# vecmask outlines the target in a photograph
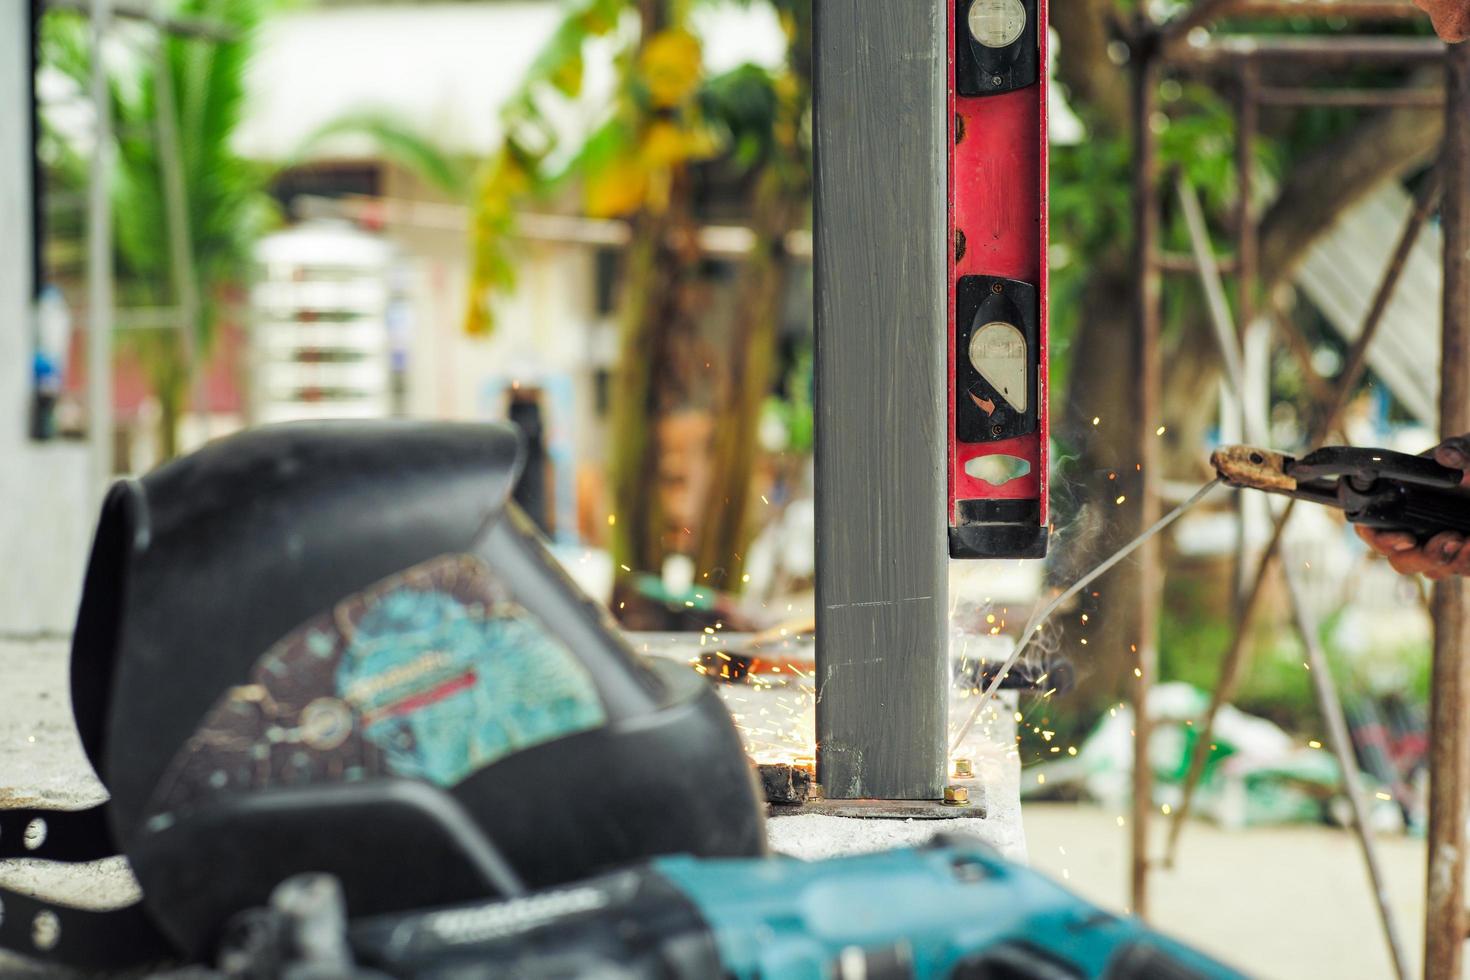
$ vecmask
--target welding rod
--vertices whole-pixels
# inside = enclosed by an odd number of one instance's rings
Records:
[[[1207,497],[1222,481],[1218,477],[1203,486],[1196,493],[1079,579],[1034,615],[1023,630],[1012,651],[981,696],[977,700],[968,717],[951,743],[951,752],[955,751],[970,731],[984,706],[997,690],[1017,661],[1052,615],[1061,605]]]

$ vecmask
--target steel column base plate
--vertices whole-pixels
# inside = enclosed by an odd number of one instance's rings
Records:
[[[947,805],[939,801],[921,800],[877,800],[871,799],[837,800],[821,798],[810,799],[803,803],[790,804],[770,803],[767,812],[771,818],[812,814],[868,819],[911,820],[983,819],[988,815],[984,789],[978,783],[963,783],[970,789],[970,803],[964,806]]]

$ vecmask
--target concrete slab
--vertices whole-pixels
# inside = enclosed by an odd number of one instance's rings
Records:
[[[83,808],[104,800],[107,795],[91,769],[72,723],[68,689],[68,643],[54,639],[35,641],[0,641],[0,673],[5,689],[0,699],[0,807]],[[48,898],[60,904],[92,908],[120,907],[137,899],[139,888],[124,858],[70,865],[31,860],[0,860],[0,887]],[[68,971],[46,970],[0,951],[0,977],[69,976]]]

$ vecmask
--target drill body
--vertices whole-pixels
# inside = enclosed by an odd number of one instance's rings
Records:
[[[1072,978],[1214,980],[1240,975],[1148,929],[1143,923],[1097,909],[1039,873],[1005,861],[977,840],[950,837],[935,845],[810,863],[788,858],[728,859],[670,858],[522,898],[367,921],[352,928],[352,946],[362,962],[394,976],[449,980],[507,977],[527,978],[614,977],[629,980],[717,978],[740,980],[903,980],[909,978],[968,980],[1068,980]]]

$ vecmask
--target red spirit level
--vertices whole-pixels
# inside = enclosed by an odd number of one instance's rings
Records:
[[[950,270],[949,499],[949,550],[953,558],[1044,558],[1048,542],[1046,321],[1047,173],[1047,0],[952,0],[950,78],[952,145],[949,173],[950,224],[953,246]]]

